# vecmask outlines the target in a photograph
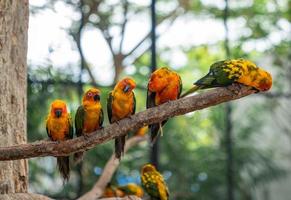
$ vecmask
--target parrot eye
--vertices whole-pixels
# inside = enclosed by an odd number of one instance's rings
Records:
[[[87,95],[88,96],[90,97],[93,96],[92,92],[88,92]]]

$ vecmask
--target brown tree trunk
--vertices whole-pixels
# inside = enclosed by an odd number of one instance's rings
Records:
[[[1,0],[0,3],[0,146],[10,146],[16,144],[26,143],[26,93],[27,73],[26,66],[27,44],[27,40],[28,18],[29,14],[28,7],[28,0]],[[28,182],[28,165],[26,160],[20,160],[16,161],[10,161],[0,162],[0,194],[27,192]]]

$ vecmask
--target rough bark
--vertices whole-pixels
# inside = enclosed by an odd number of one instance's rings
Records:
[[[202,109],[225,102],[241,98],[254,93],[255,91],[248,87],[239,84],[235,84],[226,88],[219,88],[211,90],[201,94],[172,101],[169,102],[156,107],[145,110],[134,115],[129,118],[126,118],[110,125],[86,137],[80,137],[62,142],[61,143],[44,141],[28,144],[24,144],[7,147],[0,147],[0,161],[22,159],[35,157],[52,156],[65,156],[73,153],[90,149],[97,145],[108,141],[122,135],[126,134],[128,131],[140,128],[147,125],[159,122],[172,117],[185,114],[194,111]]]
[[[93,200],[97,199],[101,197],[105,188],[112,178],[113,175],[118,167],[120,163],[120,161],[119,160],[115,158],[115,154],[113,154],[109,160],[107,162],[102,173],[102,174],[98,180],[92,188],[92,189],[79,198],[77,199],[80,200]],[[145,137],[136,136],[131,138],[126,141],[125,149],[125,153],[132,147],[136,145],[141,142],[146,140],[146,137]],[[119,198],[122,199],[128,199],[126,198]]]
[[[26,143],[26,76],[27,78],[26,67],[27,41],[28,17],[28,0],[15,1],[9,0],[1,0],[0,3],[0,87],[0,146],[2,147]],[[19,192],[27,192],[28,174],[28,166],[26,160],[19,160],[13,161],[0,162],[0,194],[14,193]]]
[[[16,193],[12,194],[8,194],[0,195],[0,200],[53,200],[50,198],[42,195],[27,193]]]

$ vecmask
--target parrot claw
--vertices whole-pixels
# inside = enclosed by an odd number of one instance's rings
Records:
[[[119,126],[119,124],[120,126],[119,121],[114,122]]]

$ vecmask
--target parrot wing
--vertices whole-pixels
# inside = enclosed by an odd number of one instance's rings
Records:
[[[107,103],[107,111],[109,122],[112,123],[112,103],[113,99],[112,92],[110,92],[108,96]]]
[[[79,108],[77,110],[75,118],[75,125],[76,133],[77,137],[78,137],[82,136],[83,132],[83,128],[85,115],[85,110],[83,106],[79,106]]]
[[[157,106],[155,104],[155,99],[156,93],[155,92],[151,92],[148,87],[147,92],[147,96],[146,107],[149,108]]]
[[[52,139],[52,137],[50,133],[50,131],[48,126],[48,122],[49,118],[46,122],[46,131],[49,138]]]
[[[156,141],[160,127],[161,127],[168,121],[166,120],[165,120],[160,123],[153,124],[149,125],[149,127],[151,134],[151,142],[154,143]],[[156,106],[155,102],[155,98],[156,94],[155,92],[151,92],[148,87],[147,92],[147,98],[146,107],[149,108],[154,107]]]
[[[133,95],[133,110],[132,114],[135,114],[136,110],[136,98],[134,92]]]
[[[229,73],[224,70],[231,67],[224,61],[220,61],[211,65],[210,69],[207,75],[195,82],[194,85],[200,86],[201,89],[211,88],[218,87],[222,87],[230,85],[235,81],[235,78],[229,78]]]
[[[99,122],[99,128],[101,128],[103,124],[104,118],[104,113],[102,107],[100,111]]]
[[[178,90],[179,90],[178,94],[178,98],[177,99],[179,98],[182,92],[183,86],[181,77],[178,75],[179,79],[179,86]]]
[[[160,199],[163,200],[168,200],[169,198],[169,192],[167,187],[164,181],[162,180],[158,180],[157,182],[157,186],[159,193]]]
[[[69,116],[68,119],[69,126],[69,130],[68,139],[72,139],[74,134],[73,123],[71,116]]]

